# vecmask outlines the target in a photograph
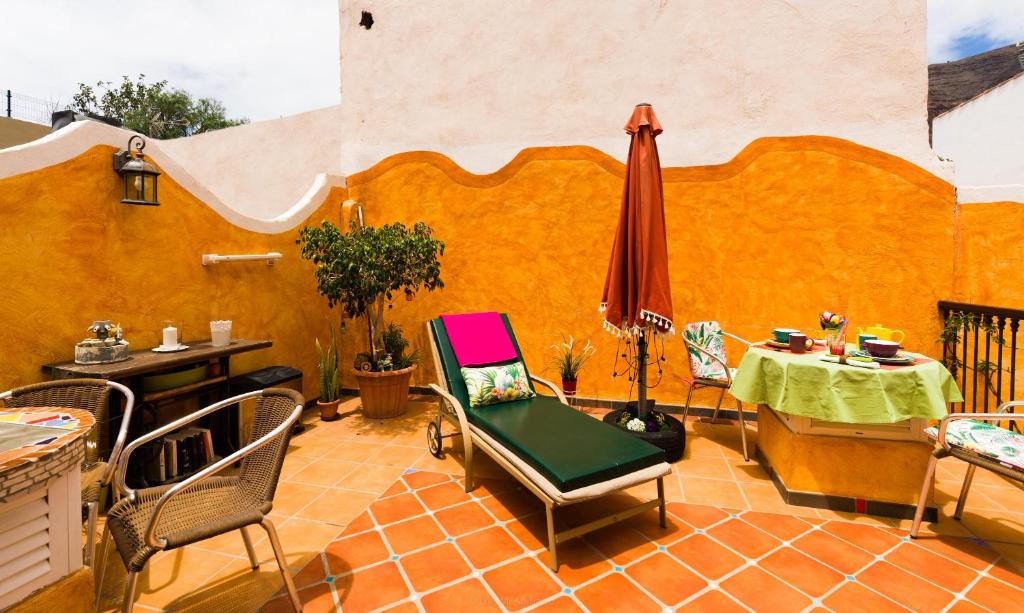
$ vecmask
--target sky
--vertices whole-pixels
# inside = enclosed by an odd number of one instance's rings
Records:
[[[147,80],[168,80],[170,85],[184,89],[197,96],[218,98],[226,105],[229,116],[265,120],[339,103],[338,0],[0,0],[0,89],[44,99],[69,102],[79,82],[120,81],[122,75],[146,74]]]
[[[163,79],[198,96],[216,97],[226,105],[229,116],[265,120],[339,103],[338,0],[0,0],[0,88],[58,103],[68,104],[79,82],[119,81],[122,75],[144,74],[152,80]],[[1024,39],[1024,0],[929,0],[928,58],[931,63],[960,58]]]
[[[1024,40],[1024,0],[928,0],[928,55],[930,63],[938,63],[965,57]]]

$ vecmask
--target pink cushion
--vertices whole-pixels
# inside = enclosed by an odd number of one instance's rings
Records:
[[[495,312],[452,315],[442,315],[441,318],[457,361],[460,367],[467,366],[484,366],[517,359],[518,356],[500,314]]]

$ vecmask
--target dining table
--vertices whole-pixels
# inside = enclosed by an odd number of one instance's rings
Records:
[[[854,424],[895,423],[915,418],[940,419],[946,415],[948,403],[964,401],[951,374],[941,362],[920,354],[904,352],[912,361],[904,365],[849,361],[845,363],[825,360],[829,353],[822,345],[815,345],[813,350],[800,353],[766,344],[755,344],[744,355],[734,378],[730,393],[743,402],[768,406],[776,411],[823,421]]]
[[[799,353],[775,343],[765,342],[750,345],[734,374],[730,393],[740,401],[758,406],[757,460],[768,473],[785,503],[853,513],[866,513],[901,518],[911,518],[933,445],[923,433],[930,421],[943,419],[950,404],[964,400],[951,374],[941,362],[923,354],[899,352],[904,364],[881,364],[870,358],[853,360],[854,345],[847,345],[844,356],[831,356],[823,344]],[[936,518],[937,510],[930,504],[925,517]]]

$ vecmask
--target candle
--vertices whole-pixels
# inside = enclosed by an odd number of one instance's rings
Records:
[[[178,345],[177,330],[174,326],[169,325],[163,329],[163,340],[162,347],[175,347]]]

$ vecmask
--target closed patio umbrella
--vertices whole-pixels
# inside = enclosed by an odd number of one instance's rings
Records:
[[[673,313],[668,271],[666,231],[660,162],[655,137],[663,131],[650,104],[641,104],[636,106],[625,128],[631,138],[618,223],[600,308],[604,315],[604,328],[619,337],[627,337],[636,340],[635,377],[638,388],[638,409],[641,417],[647,414],[647,374],[648,350],[652,335],[673,332]]]

